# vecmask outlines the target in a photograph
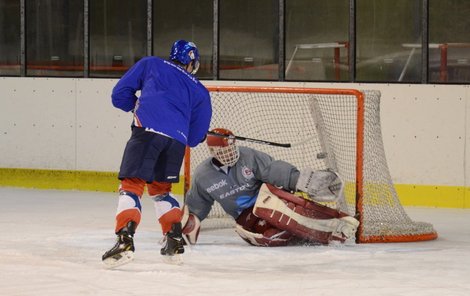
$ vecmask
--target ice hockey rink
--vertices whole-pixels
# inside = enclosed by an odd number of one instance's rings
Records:
[[[114,217],[117,199],[114,193],[22,189],[0,187],[0,227],[1,231],[0,250],[0,295],[10,296],[17,295],[126,295],[267,295],[271,296],[302,295],[378,295],[449,296],[470,295],[470,209],[416,208],[405,208],[413,220],[431,222],[440,235],[436,241],[413,243],[369,244],[330,246],[309,246],[270,248],[249,247],[232,229],[203,231],[198,245],[186,249],[183,266],[173,265],[163,262],[159,254],[161,235],[154,217],[154,211],[152,201],[144,197],[142,222],[135,236],[136,252],[134,261],[111,271],[102,267],[101,255],[114,244]]]

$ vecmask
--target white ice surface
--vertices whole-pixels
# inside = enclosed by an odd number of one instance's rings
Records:
[[[413,220],[432,223],[440,235],[436,241],[413,243],[371,244],[336,246],[261,248],[249,246],[231,229],[202,232],[198,245],[185,250],[183,266],[165,264],[159,254],[161,235],[150,199],[144,197],[142,222],[135,236],[136,253],[134,261],[115,270],[103,269],[100,256],[114,244],[114,219],[117,203],[116,194],[108,193],[0,188],[0,295],[10,296],[15,295],[126,295],[267,295],[272,296],[341,295],[380,296],[384,295],[449,296],[470,295],[470,209],[406,208]]]

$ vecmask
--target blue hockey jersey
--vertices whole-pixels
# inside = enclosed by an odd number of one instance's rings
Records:
[[[210,96],[208,90],[192,75],[188,73],[181,67],[169,61],[156,57],[145,57],[140,60],[123,75],[114,88],[112,94],[112,102],[115,107],[127,112],[134,111],[134,125],[146,128],[154,132],[163,134],[175,139],[184,144],[193,147],[203,141],[209,128],[212,111]],[[135,95],[140,90],[140,96]]]

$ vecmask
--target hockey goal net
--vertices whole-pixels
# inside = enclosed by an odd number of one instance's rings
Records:
[[[300,169],[307,167],[318,169],[331,168],[339,173],[346,185],[343,195],[337,203],[328,205],[357,216],[361,223],[357,233],[357,243],[418,241],[435,239],[438,235],[430,223],[412,221],[401,205],[390,176],[383,145],[380,121],[380,91],[360,91],[352,89],[328,89],[269,87],[209,87],[213,106],[213,116],[210,128],[221,127],[229,129],[236,135],[280,143],[290,143],[292,148],[286,148],[241,141],[237,144],[251,147],[266,152],[275,158],[287,161],[295,165]],[[187,152],[185,164],[185,191],[189,187],[191,174],[200,162],[210,156],[207,146],[203,144]],[[226,215],[219,205],[215,203],[209,217],[203,221],[203,226],[214,228],[228,227],[233,220]]]

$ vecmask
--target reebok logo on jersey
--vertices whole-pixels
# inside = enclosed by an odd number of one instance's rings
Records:
[[[227,181],[224,179],[219,182],[212,185],[206,189],[208,193],[214,192],[213,191],[223,187],[227,185]]]

